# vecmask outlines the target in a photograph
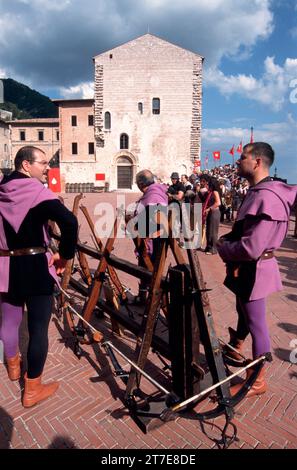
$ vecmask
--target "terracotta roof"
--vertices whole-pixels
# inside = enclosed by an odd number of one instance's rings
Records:
[[[46,124],[48,123],[59,124],[59,118],[33,118],[31,119],[21,119],[6,121],[10,124],[34,124],[34,123],[38,124],[42,124],[42,123]]]
[[[57,104],[65,102],[78,102],[76,101],[85,102],[94,102],[94,98],[74,98],[70,99],[54,99],[50,100],[54,103],[58,103]]]

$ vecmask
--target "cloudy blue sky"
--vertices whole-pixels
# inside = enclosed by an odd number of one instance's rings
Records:
[[[228,152],[233,144],[238,145],[241,140],[246,144],[250,138],[250,127],[254,126],[254,139],[270,142],[276,151],[276,164],[278,175],[287,178],[290,183],[297,183],[297,0],[77,0],[0,0],[0,77],[10,77],[20,81],[53,98],[88,97],[92,94],[93,66],[92,57],[102,52],[143,34],[148,31],[164,39],[204,56],[203,132],[202,157],[220,149],[223,163],[233,161]]]

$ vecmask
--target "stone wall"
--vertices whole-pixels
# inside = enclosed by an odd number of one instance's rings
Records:
[[[193,160],[200,157],[202,84],[202,57],[149,34],[95,57],[95,121],[96,155],[97,167],[106,174],[112,190],[117,188],[117,157],[121,156],[120,137],[123,132],[129,136],[128,152],[132,156],[133,174],[142,169],[149,168],[164,180],[168,180],[172,171],[191,174],[193,167]],[[152,98],[160,98],[160,114],[152,114]],[[111,130],[104,129],[104,116],[106,112],[111,112]],[[139,112],[138,103],[142,103],[143,113]]]
[[[88,117],[94,115],[94,100],[90,99],[74,99],[72,100],[57,100],[55,101],[59,108],[60,131],[61,141],[61,150],[60,167],[62,190],[67,183],[95,183],[95,152],[94,125],[89,125],[89,121]],[[77,143],[77,154],[72,154],[72,144]],[[94,143],[94,153],[89,154],[89,143]],[[76,116],[76,126],[72,126],[72,116]]]
[[[11,133],[12,159],[13,159],[19,149],[25,146],[31,145],[41,149],[49,160],[56,155],[60,148],[60,143],[58,138],[59,126],[59,120],[54,118],[46,118],[44,119],[31,119],[11,121],[9,122]],[[38,135],[38,131],[43,131],[44,140],[39,140]],[[21,140],[20,135],[21,130],[25,132],[25,140]]]
[[[193,64],[193,90],[192,113],[191,138],[190,151],[191,160],[200,159],[201,155],[201,143],[202,117],[202,61],[195,61]]]
[[[11,151],[10,136],[9,125],[4,121],[0,120],[0,169],[3,168],[7,168],[11,167]]]
[[[79,183],[95,183],[95,177],[94,177],[96,169],[95,162],[90,162],[86,163],[81,161],[82,162],[60,162],[61,187],[62,191],[65,191],[66,184]]]

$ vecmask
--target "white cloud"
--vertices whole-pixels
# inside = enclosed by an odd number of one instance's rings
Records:
[[[7,71],[4,69],[0,67],[0,79],[3,78],[7,78],[8,76]]]
[[[272,145],[276,153],[275,166],[277,167],[279,176],[288,179],[288,182],[297,184],[297,149],[297,122],[291,114],[288,114],[287,121],[270,123],[265,123],[254,129],[254,141],[262,141],[267,142]],[[210,152],[217,150],[221,150],[224,161],[232,157],[228,153],[234,143],[235,149],[242,139],[244,145],[250,141],[250,127],[231,127],[229,128],[212,128],[204,129],[202,133],[202,155],[205,155],[206,149]],[[235,153],[235,159],[239,156]]]
[[[264,62],[264,73],[258,79],[251,75],[237,74],[239,75],[226,75],[216,67],[207,69],[206,68],[204,76],[206,85],[213,86],[217,88],[223,95],[228,96],[236,94],[248,99],[253,100],[268,106],[274,111],[278,111],[282,108],[286,101],[289,101],[290,85],[291,80],[297,77],[297,58],[287,58],[282,66],[275,63],[274,57],[267,57]]]
[[[239,143],[240,140],[244,140],[244,136],[246,135],[247,130],[243,128],[235,127],[229,128],[215,128],[203,129],[202,133],[202,137],[204,141],[208,144],[215,144],[225,142],[229,142],[233,144],[233,141]]]
[[[71,5],[71,0],[17,0],[20,4],[30,5],[43,10],[51,11],[61,11]]]
[[[292,147],[297,144],[297,123],[292,115],[293,114],[288,114],[286,122],[279,122],[262,124],[259,128],[254,128],[254,141],[264,141],[268,142],[272,145],[276,144],[281,145],[286,145],[290,142]],[[229,128],[211,128],[203,129],[202,134],[202,138],[205,144],[210,145],[220,143],[228,145],[232,145],[235,144],[241,140],[247,144],[250,140],[250,127],[242,128],[244,127],[231,127]]]
[[[270,6],[270,0],[251,0],[247,2],[235,0],[146,0],[141,2],[137,0],[60,0],[11,0],[6,2],[0,2],[0,64],[12,71],[13,77],[22,75],[32,79],[35,86],[63,86],[68,87],[91,79],[92,69],[91,58],[95,55],[146,33],[148,25],[151,33],[205,56],[207,65],[217,66],[224,56],[244,59],[251,54],[254,47],[259,40],[268,38],[273,28],[273,16]]]
[[[94,86],[93,82],[83,82],[85,83],[81,83],[78,85],[69,87],[69,88],[63,87],[59,90],[64,99],[82,98],[85,99],[90,98],[94,98]]]

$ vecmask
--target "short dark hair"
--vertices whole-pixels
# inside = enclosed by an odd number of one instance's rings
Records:
[[[271,167],[274,162],[274,155],[275,155],[274,151],[270,145],[270,144],[263,142],[256,142],[247,144],[243,147],[243,151],[247,151],[248,153],[252,153],[257,157],[264,157],[265,164],[269,167]]]
[[[136,181],[137,185],[141,188],[144,188],[149,186],[154,183],[155,183],[155,175],[149,170],[146,169],[141,171],[136,174]]]
[[[34,152],[39,151],[43,153],[44,153],[42,150],[36,147],[32,146],[25,146],[18,150],[14,160],[15,169],[17,170],[21,169],[22,163],[25,160],[29,162],[29,163],[33,163],[35,160]]]
[[[208,184],[209,189],[219,191],[219,185],[218,181],[215,177],[211,176],[208,174],[202,174],[200,177],[200,181],[203,180],[205,180]]]
[[[208,183],[210,182],[211,178],[211,176],[210,175],[206,173],[202,173],[200,176],[200,181],[203,180],[204,180]]]

